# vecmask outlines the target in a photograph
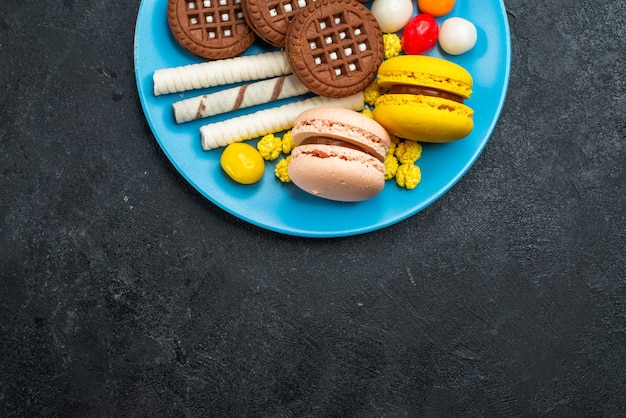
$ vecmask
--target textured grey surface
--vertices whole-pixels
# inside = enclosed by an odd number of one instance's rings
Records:
[[[626,416],[626,179],[624,174],[626,131],[626,12],[624,2],[611,0],[507,1],[513,53],[509,94],[498,126],[478,162],[450,192],[418,215],[384,230],[352,238],[312,240],[278,235],[244,223],[207,202],[180,177],[158,147],[143,117],[133,75],[133,32],[139,1],[53,1],[35,9],[30,2],[3,0],[0,9],[0,416]]]

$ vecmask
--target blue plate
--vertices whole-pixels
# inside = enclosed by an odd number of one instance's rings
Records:
[[[184,124],[175,124],[172,109],[172,102],[210,92],[218,88],[154,97],[152,76],[155,70],[194,63],[202,61],[181,48],[170,34],[166,14],[167,0],[143,0],[139,9],[135,37],[135,69],[139,95],[146,118],[161,148],[182,176],[210,201],[226,211],[246,221],[266,229],[291,235],[311,237],[336,237],[360,234],[380,229],[410,217],[434,202],[453,186],[475,162],[492,134],[504,102],[508,85],[511,59],[510,36],[503,0],[483,0],[478,8],[471,0],[458,0],[452,12],[439,20],[454,16],[464,17],[476,25],[478,32],[477,45],[468,53],[458,56],[449,56],[435,47],[428,55],[443,57],[461,65],[474,76],[473,96],[465,103],[474,109],[475,128],[469,136],[457,142],[446,144],[424,144],[422,156],[418,163],[422,172],[422,182],[415,190],[408,190],[398,187],[394,181],[388,181],[383,192],[371,200],[355,203],[334,202],[309,195],[290,183],[283,184],[274,177],[274,162],[267,164],[264,177],[257,184],[244,186],[234,183],[221,170],[219,160],[222,150],[202,151],[199,129],[202,125],[268,107],[260,106]],[[254,54],[276,49],[258,40],[245,54]]]

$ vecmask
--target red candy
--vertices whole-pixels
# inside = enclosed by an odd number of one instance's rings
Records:
[[[434,47],[437,41],[439,29],[437,22],[431,14],[421,13],[411,19],[405,27],[402,34],[402,47],[406,54],[416,55],[425,53]]]

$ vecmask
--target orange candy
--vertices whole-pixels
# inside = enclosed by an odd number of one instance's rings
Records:
[[[450,12],[453,8],[455,4],[455,0],[418,0],[418,7],[421,12],[429,14],[435,17],[442,16]]]

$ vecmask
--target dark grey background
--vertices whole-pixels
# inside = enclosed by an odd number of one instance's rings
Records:
[[[133,35],[139,1],[49,1],[36,6],[30,1],[3,0],[0,6],[0,416],[435,416],[626,416],[626,200],[625,156],[626,128],[626,9],[623,1],[603,0],[506,1],[512,38],[512,70],[508,98],[494,134],[475,166],[450,192],[420,214],[384,230],[349,238],[312,240],[279,235],[250,225],[213,206],[183,180],[160,150],[144,118],[137,94],[133,70]]]

